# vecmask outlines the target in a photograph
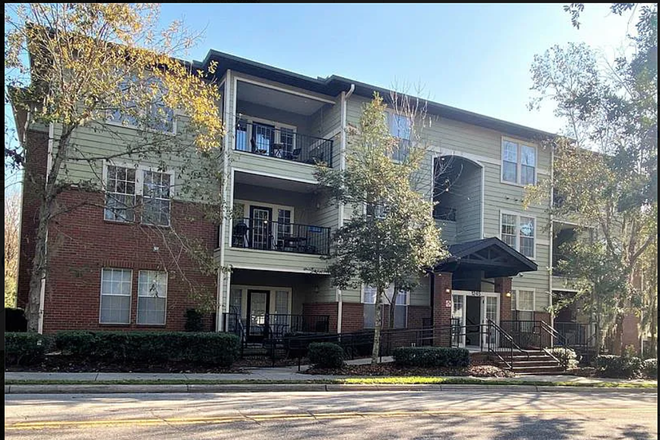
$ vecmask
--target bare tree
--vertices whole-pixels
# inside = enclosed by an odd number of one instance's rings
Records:
[[[17,283],[17,275],[19,255],[20,208],[21,206],[19,193],[13,192],[5,197],[4,208],[4,222],[5,226],[4,237],[4,262],[5,280],[4,284],[5,292],[5,307],[16,307]]]

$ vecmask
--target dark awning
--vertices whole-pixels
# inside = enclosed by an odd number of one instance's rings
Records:
[[[449,248],[450,256],[435,267],[435,272],[480,271],[484,272],[484,278],[507,277],[514,276],[522,272],[537,271],[537,264],[496,237],[482,239],[451,245]]]

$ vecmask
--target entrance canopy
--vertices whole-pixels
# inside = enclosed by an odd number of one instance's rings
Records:
[[[537,264],[496,237],[493,237],[451,245],[449,248],[450,256],[435,267],[436,272],[473,272],[482,271],[484,278],[509,277],[514,276],[522,272],[537,271]]]

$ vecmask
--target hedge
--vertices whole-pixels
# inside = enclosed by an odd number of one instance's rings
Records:
[[[55,334],[55,343],[58,349],[64,354],[99,361],[125,362],[127,361],[148,363],[153,362],[182,361],[229,367],[239,356],[239,340],[236,335],[225,333],[203,332],[130,332],[94,331],[64,331]]]
[[[469,351],[463,348],[433,347],[400,347],[393,350],[393,357],[397,365],[413,367],[468,367],[470,362]]]
[[[37,333],[27,333],[23,332],[17,333],[7,332],[5,335],[5,359],[6,365],[27,365],[40,363],[44,360],[49,341],[47,337]]]
[[[636,357],[609,355],[599,355],[595,360],[598,375],[603,377],[618,378],[634,378],[642,375],[642,361]]]
[[[322,342],[315,342],[310,344],[308,353],[310,362],[314,368],[340,368],[344,365],[343,357],[344,353],[342,347],[334,343]]]
[[[643,361],[643,371],[645,376],[650,379],[657,379],[658,377],[657,366],[657,359],[647,359]]]
[[[577,368],[580,360],[577,354],[573,349],[560,347],[555,347],[547,350],[559,360],[561,365],[564,369],[573,369]]]

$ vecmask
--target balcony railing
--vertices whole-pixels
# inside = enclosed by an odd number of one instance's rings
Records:
[[[236,125],[236,139],[235,150],[302,163],[312,164],[323,163],[332,168],[333,140],[300,134],[288,128],[277,128],[271,125],[256,123],[249,123],[241,121]]]
[[[433,215],[434,219],[439,220],[452,221],[456,221],[456,209],[450,207],[442,206],[439,204],[435,204],[433,211]]]
[[[330,228],[318,226],[300,224],[275,222],[254,218],[240,218],[234,220],[232,235],[232,247],[311,254],[318,255],[329,255],[330,241]]]

